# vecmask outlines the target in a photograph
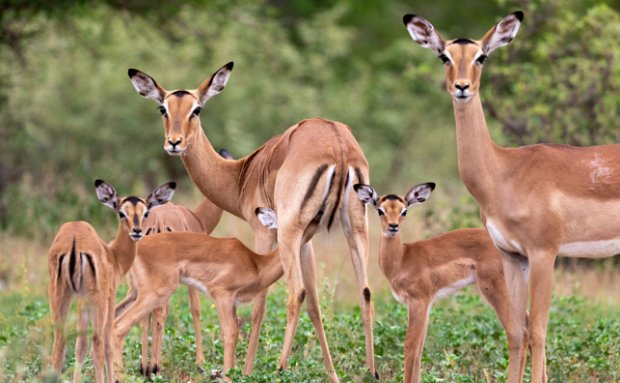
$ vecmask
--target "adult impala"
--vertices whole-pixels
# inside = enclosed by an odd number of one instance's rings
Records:
[[[481,293],[493,307],[507,335],[509,350],[508,383],[520,382],[526,354],[520,354],[521,348],[518,342],[519,336],[523,334],[524,328],[514,328],[515,322],[512,318],[512,310],[504,276],[501,257],[487,233],[484,229],[464,229],[452,231],[432,238],[411,243],[401,243],[400,225],[413,205],[425,202],[430,196],[435,186],[434,182],[414,186],[404,197],[392,194],[380,196],[371,185],[357,184],[353,186],[361,200],[374,208],[378,212],[381,222],[382,233],[379,252],[379,262],[382,271],[390,283],[395,299],[408,306],[409,318],[404,350],[405,354],[404,383],[419,383],[421,379],[421,360],[428,324],[428,317],[433,300],[452,294],[471,284],[477,284]]]
[[[259,253],[269,253],[276,240],[288,283],[287,324],[279,368],[286,368],[302,303],[307,296],[307,309],[319,340],[328,374],[332,383],[337,381],[322,323],[316,287],[315,264],[311,238],[322,227],[330,228],[336,219],[340,219],[347,239],[359,289],[366,340],[366,357],[369,370],[376,376],[372,335],[373,309],[367,279],[368,237],[365,208],[354,196],[353,183],[368,183],[368,164],[349,127],[341,123],[318,118],[303,120],[269,141],[246,157],[233,161],[220,159],[201,128],[199,115],[205,102],[224,89],[233,67],[232,61],[218,70],[195,90],[166,90],[151,77],[135,69],[130,69],[128,73],[135,88],[140,94],[158,102],[165,130],[164,149],[171,155],[180,156],[191,178],[206,197],[225,210],[247,221],[255,231],[255,250]],[[269,207],[278,212],[279,225],[276,234],[262,226],[253,212],[257,206]],[[257,298],[253,315],[264,317],[265,292]]]
[[[556,256],[597,258],[611,256],[620,252],[620,222],[617,218],[620,213],[620,144],[589,147],[574,147],[562,145],[542,144],[513,148],[500,147],[493,142],[488,131],[478,91],[483,64],[488,55],[498,48],[511,42],[517,33],[523,17],[523,12],[516,12],[503,19],[479,40],[461,39],[445,41],[428,21],[418,16],[406,15],[403,20],[411,36],[418,44],[431,49],[444,62],[447,89],[451,96],[455,115],[459,172],[464,184],[480,205],[482,218],[493,241],[504,255],[504,268],[517,319],[524,323],[529,289],[530,307],[529,331],[532,357],[532,382],[546,381],[545,362],[545,344],[549,309],[552,290],[553,267]]]
[[[108,244],[103,241],[89,223],[83,221],[67,222],[61,226],[48,252],[49,272],[49,290],[50,308],[55,325],[52,358],[53,368],[60,374],[64,365],[66,342],[64,332],[65,321],[73,297],[78,296],[78,336],[76,341],[73,383],[81,382],[81,368],[86,355],[88,342],[87,337],[89,315],[93,315],[93,349],[96,383],[104,382],[104,360],[108,383],[115,383],[112,365],[113,353],[111,341],[115,302],[117,287],[121,279],[131,266],[136,255],[137,243],[143,236],[143,222],[151,207],[168,202],[174,193],[175,183],[164,184],[152,192],[147,199],[132,196],[120,198],[113,186],[98,179],[95,183],[97,197],[102,203],[115,211],[119,217],[119,226],[114,240]]]

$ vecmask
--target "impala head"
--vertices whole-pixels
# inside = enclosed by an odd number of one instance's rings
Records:
[[[414,186],[407,194],[404,198],[398,195],[390,194],[379,197],[375,189],[371,186],[363,184],[357,184],[353,186],[361,201],[374,207],[377,211],[380,217],[382,227],[383,235],[387,237],[392,237],[399,233],[399,228],[400,224],[405,217],[409,208],[413,205],[426,201],[430,196],[435,187],[435,183],[425,183]]]
[[[523,12],[517,11],[503,19],[486,33],[481,39],[477,40],[463,38],[445,41],[430,22],[419,16],[408,14],[403,17],[403,21],[413,40],[425,48],[431,49],[444,63],[447,89],[456,101],[467,101],[478,92],[482,68],[486,59],[494,50],[511,42],[518,32],[523,16]]]
[[[119,197],[113,186],[98,178],[95,182],[96,193],[98,198],[102,203],[115,211],[119,215],[120,223],[132,240],[139,241],[143,236],[143,223],[152,207],[166,203],[172,198],[176,186],[175,182],[166,183],[157,188],[145,199],[135,196]]]
[[[129,69],[128,74],[134,87],[140,95],[158,102],[165,130],[164,148],[169,155],[182,155],[191,146],[196,135],[200,133],[201,127],[199,116],[203,106],[208,99],[220,93],[227,84],[233,65],[232,61],[218,70],[201,84],[196,90],[181,90],[167,91],[150,76],[136,69]]]

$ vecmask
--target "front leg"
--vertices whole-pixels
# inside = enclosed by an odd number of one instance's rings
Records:
[[[404,383],[419,383],[421,380],[421,360],[428,323],[428,318],[430,306],[430,302],[420,299],[413,299],[408,302],[408,325],[404,347],[405,360]]]

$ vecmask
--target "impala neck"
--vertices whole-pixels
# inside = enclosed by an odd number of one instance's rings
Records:
[[[222,215],[223,211],[219,206],[217,206],[207,198],[203,198],[202,202],[192,211],[200,222],[205,232],[208,234],[212,232],[219,221]]]
[[[400,271],[400,265],[401,265],[404,252],[404,247],[401,241],[400,232],[394,236],[390,237],[382,235],[380,243],[379,256],[379,262],[381,269],[388,279]]]
[[[497,147],[492,140],[488,130],[479,95],[477,92],[470,101],[464,102],[458,102],[453,98],[453,106],[455,115],[458,164],[460,176],[468,190],[480,204],[486,197],[485,193],[490,190],[492,176],[496,171],[498,163],[497,152]]]
[[[119,228],[113,241],[109,245],[112,255],[116,262],[117,275],[124,276],[132,265],[136,256],[138,242],[131,239],[128,233],[120,223]]]
[[[225,210],[241,218],[240,206],[238,206],[239,192],[238,182],[241,172],[245,160],[225,160],[214,150],[201,127],[197,133],[195,141],[182,157],[182,160],[192,180],[203,194],[216,205]]]
[[[254,254],[254,262],[256,263],[260,280],[260,284],[264,289],[274,283],[281,278],[284,273],[279,254],[277,249],[267,254]]]

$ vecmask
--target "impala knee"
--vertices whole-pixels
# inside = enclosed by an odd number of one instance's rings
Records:
[[[363,290],[363,295],[364,299],[368,304],[371,300],[371,292],[369,288],[367,287],[366,286]]]

